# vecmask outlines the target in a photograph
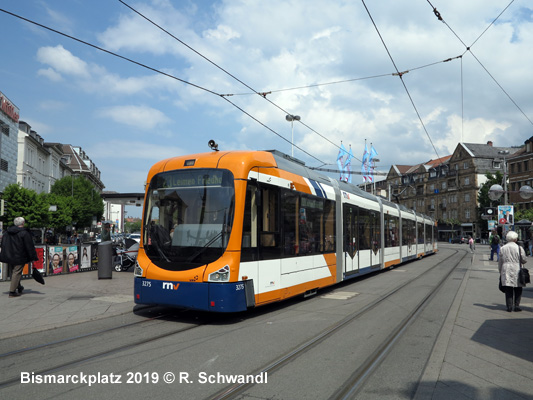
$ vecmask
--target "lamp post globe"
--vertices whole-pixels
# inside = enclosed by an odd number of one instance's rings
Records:
[[[533,188],[528,185],[524,185],[526,186],[522,186],[519,190],[519,193],[522,199],[527,200],[531,199],[533,196]]]
[[[490,199],[494,201],[500,199],[504,192],[504,190],[502,186],[497,184],[495,184],[491,186],[488,192],[488,195]]]

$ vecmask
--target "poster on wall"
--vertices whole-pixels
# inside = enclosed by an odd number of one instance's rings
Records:
[[[67,247],[67,253],[68,271],[71,272],[76,272],[79,270],[78,251],[78,247],[76,246],[71,246]]]
[[[500,225],[513,225],[514,223],[514,207],[511,205],[505,205],[501,206],[498,206],[498,221]]]
[[[63,270],[63,246],[50,246],[49,249],[49,256],[50,260],[49,267],[49,274],[60,274]]]
[[[82,255],[81,256],[80,265],[82,269],[91,267],[91,260],[90,256],[91,252],[91,245],[82,245],[81,247],[81,251]]]
[[[488,230],[489,232],[493,231],[496,227],[496,221],[494,220],[489,220],[488,223]]]
[[[33,264],[33,268],[38,270],[38,271],[42,273],[46,273],[46,267],[45,269],[46,263],[46,256],[45,247],[36,247],[37,257],[38,255],[38,261],[34,261]]]

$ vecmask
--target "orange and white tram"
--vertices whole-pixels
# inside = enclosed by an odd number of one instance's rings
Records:
[[[171,158],[156,163],[149,171],[144,203],[142,237],[135,270],[134,294],[136,303],[167,305],[216,312],[236,312],[299,295],[315,293],[317,289],[427,255],[437,251],[435,225],[432,219],[379,197],[373,196],[350,184],[336,180],[308,168],[301,162],[276,151],[216,151],[207,153]]]

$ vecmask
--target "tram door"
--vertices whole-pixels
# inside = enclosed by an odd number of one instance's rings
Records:
[[[343,234],[344,270],[343,272],[347,275],[359,272],[358,249],[359,244],[357,220],[358,214],[358,207],[348,204],[344,204],[343,217]]]
[[[359,207],[358,219],[359,253],[359,267],[360,269],[372,267],[371,268],[379,267],[380,263],[381,246],[380,223],[380,213],[376,211],[360,208]]]
[[[241,275],[246,275],[249,279],[253,279],[255,295],[262,293],[265,301],[275,300],[279,298],[281,267],[280,255],[281,247],[281,242],[279,216],[279,188],[267,185],[257,185],[249,182],[247,189],[243,222],[243,232],[241,256]]]

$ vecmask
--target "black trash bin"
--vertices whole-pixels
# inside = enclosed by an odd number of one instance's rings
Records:
[[[113,250],[111,241],[107,241],[99,243],[98,248],[98,279],[112,279],[112,272]]]

